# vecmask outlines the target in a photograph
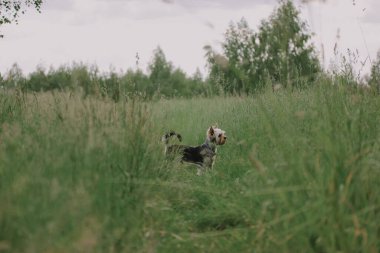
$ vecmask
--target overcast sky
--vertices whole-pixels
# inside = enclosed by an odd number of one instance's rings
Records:
[[[18,25],[8,25],[1,27],[0,32],[4,37],[0,42],[0,72],[4,74],[16,61],[26,74],[32,71],[39,65],[57,67],[63,64],[69,64],[74,61],[98,65],[101,70],[108,71],[112,68],[117,71],[136,67],[136,52],[140,58],[139,67],[146,71],[147,63],[151,60],[153,50],[159,45],[163,50],[168,60],[192,75],[198,67],[204,74],[206,72],[203,46],[208,45],[218,49],[230,21],[238,21],[244,16],[251,28],[256,29],[262,19],[267,18],[277,5],[277,0],[45,0],[41,14],[31,9],[25,15],[21,16]],[[330,61],[334,60],[333,48],[338,39],[338,47],[341,52],[346,52],[347,48],[358,51],[362,61],[369,57],[373,61],[380,46],[380,0],[328,0],[323,3],[316,0],[301,5],[300,0],[295,0],[296,5],[301,9],[302,16],[308,23],[311,31],[315,34],[313,40],[321,58],[324,54],[324,66],[328,68]],[[368,60],[363,70],[368,72],[370,65]]]

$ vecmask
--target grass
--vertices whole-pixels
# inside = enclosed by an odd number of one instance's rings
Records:
[[[82,99],[79,95],[63,93],[23,94],[12,92],[0,94],[0,252],[378,252],[380,231],[380,132],[379,97],[364,93],[322,85],[302,92],[279,91],[275,93],[269,92],[252,97],[227,97],[162,100],[151,102],[130,101],[117,103],[90,98]],[[195,167],[164,161],[160,137],[166,131],[173,129],[181,133],[186,144],[197,145],[203,142],[206,129],[214,122],[227,131],[228,143],[218,149],[218,156],[214,170],[197,177]]]

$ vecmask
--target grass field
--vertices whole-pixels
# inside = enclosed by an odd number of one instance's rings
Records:
[[[25,94],[10,92],[0,94],[0,252],[319,252],[380,252],[380,98],[375,95],[322,85],[302,92],[281,90],[248,97],[227,97],[162,100],[151,102],[130,101],[117,103],[65,93]],[[173,129],[181,133],[186,144],[197,145],[204,141],[206,128],[216,122],[228,134],[228,143],[218,149],[218,156],[214,169],[201,176],[196,176],[196,168],[164,160],[161,139],[163,132]]]

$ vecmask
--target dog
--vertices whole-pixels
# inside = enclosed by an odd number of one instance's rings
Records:
[[[206,169],[212,169],[215,162],[216,155],[217,151],[217,145],[225,145],[227,138],[226,133],[222,129],[212,126],[207,129],[205,142],[202,145],[193,147],[194,146],[182,145],[169,145],[169,141],[172,136],[176,136],[179,141],[182,142],[182,136],[176,132],[172,131],[162,136],[162,141],[165,145],[165,150],[164,152],[166,156],[173,156],[180,155],[180,162],[185,162],[197,165],[199,169],[197,174],[200,175],[202,170],[203,171]]]

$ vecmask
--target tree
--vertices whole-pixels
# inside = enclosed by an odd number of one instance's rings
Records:
[[[243,19],[235,25],[235,24],[231,22],[225,34],[225,41],[222,45],[223,50],[223,54],[219,54],[213,51],[211,47],[207,46],[203,49],[207,50],[206,56],[208,59],[209,66],[211,66],[210,77],[213,82],[217,82],[216,86],[218,86],[226,92],[231,93],[235,92],[239,93],[244,92],[248,92],[252,83],[251,81],[253,64],[254,44],[253,38],[256,36],[253,31],[249,27],[245,19]]]
[[[29,78],[26,84],[26,88],[33,91],[45,91],[50,89],[49,81],[47,76],[45,72],[45,70],[42,66],[38,66],[36,70],[37,71],[35,71],[29,75]]]
[[[225,92],[249,93],[262,89],[268,82],[273,83],[279,83],[285,86],[300,86],[311,82],[320,70],[319,62],[313,46],[310,42],[311,35],[308,34],[306,22],[302,21],[299,17],[299,12],[290,0],[281,0],[280,5],[271,15],[268,20],[263,20],[256,33],[250,29],[246,21],[243,19],[235,25],[231,23],[225,34],[225,41],[222,45],[223,50],[223,54],[218,54],[212,51],[210,47],[206,47],[206,55],[210,68],[210,79],[217,80]]]
[[[43,0],[0,0],[0,26],[4,24],[8,24],[14,22],[18,23],[18,18],[20,14],[24,14],[25,13],[27,8],[32,7],[33,7],[38,11],[40,12],[40,9],[43,2]]]
[[[299,12],[290,0],[282,0],[279,7],[271,16],[268,21],[264,21],[259,29],[258,38],[258,47],[256,50],[259,52],[266,70],[271,76],[272,81],[278,82],[285,86],[292,85],[294,86],[299,85],[300,78],[309,81],[313,80],[315,76],[320,70],[319,62],[312,44],[310,44],[311,35],[307,31],[307,24],[299,18]]]
[[[156,47],[158,48],[154,50],[153,54],[153,58],[151,62],[148,66],[149,78],[153,85],[157,86],[158,89],[161,89],[164,84],[165,86],[165,80],[169,79],[173,69],[171,62],[168,62],[163,51],[160,47]]]
[[[210,95],[209,92],[206,82],[203,80],[203,76],[198,67],[195,72],[192,76],[190,80],[189,79],[190,83],[191,84],[187,85],[191,87],[191,92],[190,96],[193,95]]]
[[[6,74],[6,77],[4,81],[4,87],[9,88],[24,88],[25,80],[25,78],[21,69],[18,65],[17,63],[14,63],[11,68]]]
[[[139,69],[135,71],[131,69],[130,69],[122,76],[121,81],[123,86],[127,97],[138,97],[146,99],[146,98],[150,98],[154,95],[153,91],[149,94],[150,88],[150,82],[148,76],[145,74]]]

